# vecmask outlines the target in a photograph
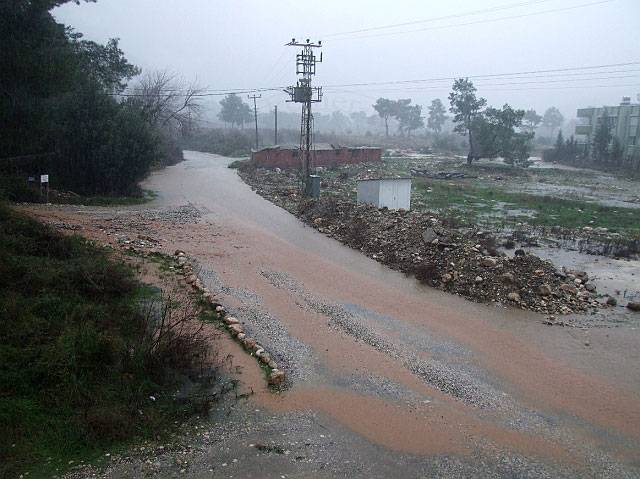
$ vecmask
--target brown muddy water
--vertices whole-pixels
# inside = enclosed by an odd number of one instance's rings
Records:
[[[229,158],[186,151],[186,162],[154,174],[143,186],[159,192],[150,209],[191,204],[204,213],[202,226],[174,234],[170,244],[181,248],[200,263],[202,279],[244,323],[245,329],[271,351],[290,379],[286,390],[278,394],[259,386],[261,373],[251,357],[237,359],[247,371],[240,379],[254,384],[251,406],[283,421],[294,415],[301,425],[310,417],[326,426],[350,461],[367,465],[370,477],[640,477],[640,332],[632,327],[582,329],[544,326],[540,316],[495,305],[478,305],[424,286],[400,273],[391,270],[304,225],[293,216],[256,195],[228,166]]]

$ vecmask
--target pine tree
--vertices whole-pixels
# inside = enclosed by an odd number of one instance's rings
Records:
[[[593,159],[597,162],[602,163],[608,163],[610,158],[609,152],[609,148],[613,138],[611,131],[611,123],[606,109],[604,109],[602,115],[599,120],[593,139],[592,150]]]

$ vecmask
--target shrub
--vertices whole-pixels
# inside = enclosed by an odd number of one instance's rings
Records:
[[[141,303],[141,286],[135,279],[130,267],[109,258],[105,252],[80,238],[59,235],[40,224],[0,205],[0,312],[0,338],[0,421],[3,433],[0,437],[0,476],[15,475],[29,467],[35,467],[48,456],[63,460],[105,446],[117,440],[154,433],[179,413],[171,394],[175,378],[174,370],[191,367],[196,355],[203,357],[204,343],[188,322],[195,315],[188,311],[178,316],[172,309],[170,300],[161,307],[159,298]],[[153,393],[156,402],[148,400]]]
[[[93,85],[87,84],[82,88],[72,94],[66,95],[55,114],[55,127],[52,134],[58,158],[55,163],[53,172],[62,182],[61,186],[81,194],[92,195],[136,194],[138,182],[143,179],[157,158],[159,138],[157,133],[146,123],[140,112],[131,106],[117,103],[112,97],[105,95]]]

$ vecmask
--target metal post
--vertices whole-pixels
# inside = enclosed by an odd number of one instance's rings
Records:
[[[274,145],[278,145],[278,106],[276,105],[274,106],[275,120],[275,130]]]
[[[314,49],[321,48],[322,42],[313,43],[308,39],[303,43],[293,39],[287,46],[302,47],[302,51],[296,56],[296,73],[302,77],[298,79],[297,85],[289,87],[285,90],[290,96],[292,102],[302,103],[302,112],[299,149],[301,164],[301,175],[303,192],[306,196],[311,196],[311,180],[309,176],[311,172],[312,130],[313,118],[311,108],[311,103],[322,101],[322,87],[311,87],[311,81],[316,72],[316,63],[322,63],[322,53],[319,59],[314,55]]]
[[[257,98],[261,98],[261,95],[255,96],[257,95],[248,95],[248,99],[253,99],[254,105],[254,109],[255,131],[255,146],[256,152],[259,148],[259,141],[258,131],[257,110],[257,105],[256,100]]]
[[[305,190],[310,197],[311,181],[311,159],[312,137],[311,129],[312,121],[311,102],[310,98],[306,105],[307,113],[306,118],[306,122],[305,129],[306,127],[305,150]]]

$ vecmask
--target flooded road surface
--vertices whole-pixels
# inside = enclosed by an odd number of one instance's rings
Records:
[[[267,390],[255,361],[239,352],[234,360],[242,369],[241,379],[255,389],[243,420],[248,428],[237,440],[239,448],[258,441],[274,440],[273,423],[290,448],[319,442],[324,452],[312,460],[309,454],[246,455],[227,472],[235,477],[328,477],[348,475],[359,477],[640,477],[640,331],[631,327],[586,330],[544,326],[541,316],[491,305],[478,305],[424,286],[301,224],[296,218],[253,193],[228,166],[229,158],[187,151],[186,162],[154,174],[144,186],[160,193],[151,207],[193,205],[205,213],[202,228],[180,232],[170,240],[199,262],[201,278],[243,323],[250,336],[258,339],[288,373],[288,389],[280,394]],[[259,410],[260,420],[250,415]]]

